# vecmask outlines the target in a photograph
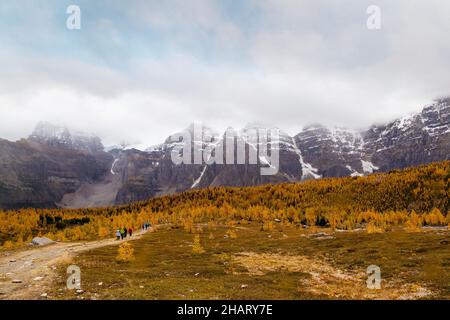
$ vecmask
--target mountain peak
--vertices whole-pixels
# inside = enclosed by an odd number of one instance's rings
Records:
[[[63,126],[57,126],[49,122],[45,121],[40,121],[36,126],[34,130],[30,136],[30,138],[56,139],[63,140],[66,138],[70,137],[70,132],[67,127]]]
[[[40,121],[36,126],[34,130],[28,139],[28,140],[43,144],[54,146],[62,146],[68,148],[92,153],[102,151],[104,150],[101,140],[96,136],[77,131],[70,131],[68,127],[56,125],[46,121]]]

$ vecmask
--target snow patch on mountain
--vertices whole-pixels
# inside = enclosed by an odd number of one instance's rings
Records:
[[[39,122],[33,132],[28,139],[42,144],[46,144],[56,146],[62,146],[82,151],[93,152],[99,152],[104,150],[101,140],[97,136],[90,134],[86,134],[82,132],[76,131],[71,132],[67,127],[54,125],[48,122]]]
[[[364,174],[360,173],[352,168],[350,165],[346,165],[346,168],[351,172],[350,176],[353,177],[364,176]]]
[[[199,185],[207,169],[208,165],[205,165],[201,173],[201,174],[198,179],[194,181],[193,185],[191,186],[191,190],[192,189]]]
[[[372,173],[377,170],[379,170],[379,167],[375,166],[372,162],[363,160],[361,160],[362,166],[364,173]]]
[[[112,165],[110,170],[111,174],[116,175],[116,171],[115,173],[114,168],[116,164],[119,160],[119,158],[116,158],[112,164]]]
[[[411,115],[400,118],[396,121],[395,121],[394,125],[398,130],[405,131],[409,128],[418,115]]]
[[[301,164],[302,176],[302,180],[308,179],[312,177],[314,179],[320,179],[322,176],[318,173],[318,169],[315,168],[310,164],[304,161],[301,151],[298,147],[296,142],[294,138],[292,138],[292,141],[293,151],[298,155],[300,164]]]
[[[155,145],[149,147],[145,149],[145,152],[151,153],[154,152],[162,152],[166,149],[163,148],[165,148],[165,144],[163,143]]]

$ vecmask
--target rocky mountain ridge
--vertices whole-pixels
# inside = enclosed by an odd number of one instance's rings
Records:
[[[240,130],[229,128],[223,135],[205,126],[200,127],[200,136],[194,136],[194,125],[179,133],[168,138],[162,143],[143,151],[132,149],[116,148],[106,151],[98,137],[70,131],[69,129],[42,122],[36,128],[29,138],[14,142],[0,139],[0,207],[7,208],[34,207],[95,207],[121,204],[198,188],[221,186],[250,186],[268,183],[295,182],[326,177],[359,176],[438,161],[450,159],[450,98],[444,98],[426,106],[421,112],[398,119],[385,124],[374,125],[366,130],[357,131],[340,128],[329,128],[319,125],[307,126],[295,136],[291,136],[280,130],[278,139],[270,141],[273,151],[279,151],[279,169],[275,175],[261,175],[261,168],[270,166],[269,156],[258,155],[253,164],[248,161],[263,144],[251,138],[250,133],[273,129],[251,124]],[[231,164],[224,160],[211,163],[213,158],[220,158],[220,154],[212,153],[205,159],[194,159],[194,151],[203,152],[219,147],[226,149],[227,145],[236,150]],[[174,163],[171,158],[172,150],[185,146],[192,152],[192,164]],[[245,162],[237,151],[238,145],[243,146]]]

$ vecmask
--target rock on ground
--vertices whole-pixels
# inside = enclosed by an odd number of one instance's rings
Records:
[[[42,246],[48,245],[56,242],[52,240],[44,237],[36,237],[32,239],[32,243],[33,245]]]

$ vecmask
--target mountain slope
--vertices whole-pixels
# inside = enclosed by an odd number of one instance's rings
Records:
[[[450,97],[436,101],[418,113],[401,118],[386,124],[375,125],[366,130],[358,131],[314,125],[306,127],[293,137],[279,130],[278,141],[271,141],[271,147],[278,146],[279,156],[279,171],[273,175],[261,175],[261,168],[268,168],[269,157],[250,155],[263,146],[259,141],[262,133],[273,128],[251,124],[240,130],[229,128],[223,135],[206,126],[196,127],[192,125],[181,132],[168,138],[162,143],[145,151],[119,148],[105,151],[99,138],[43,122],[39,123],[29,138],[14,142],[0,140],[0,208],[38,207],[94,207],[124,204],[149,198],[182,192],[188,190],[219,186],[252,186],[270,183],[294,182],[329,177],[358,176],[450,159]],[[229,145],[234,152],[230,164],[225,155],[218,163],[205,163],[222,156],[215,153],[194,160],[194,151],[206,151],[215,146],[226,150]],[[172,151],[184,146],[191,151],[191,164],[177,164],[172,161]],[[238,155],[239,145],[243,152],[245,161]],[[252,164],[248,164],[251,157],[256,161]]]
[[[450,98],[441,99],[423,109],[422,112],[401,118],[386,125],[374,126],[364,133],[365,151],[382,171],[433,162],[442,160],[449,159],[450,155]]]
[[[98,153],[94,154],[83,152],[77,150],[38,143],[30,140],[22,140],[16,143],[0,139],[0,205],[4,208],[31,207],[55,207],[57,202],[66,194],[77,190],[84,181],[98,181],[106,174],[111,155],[104,153]]]

